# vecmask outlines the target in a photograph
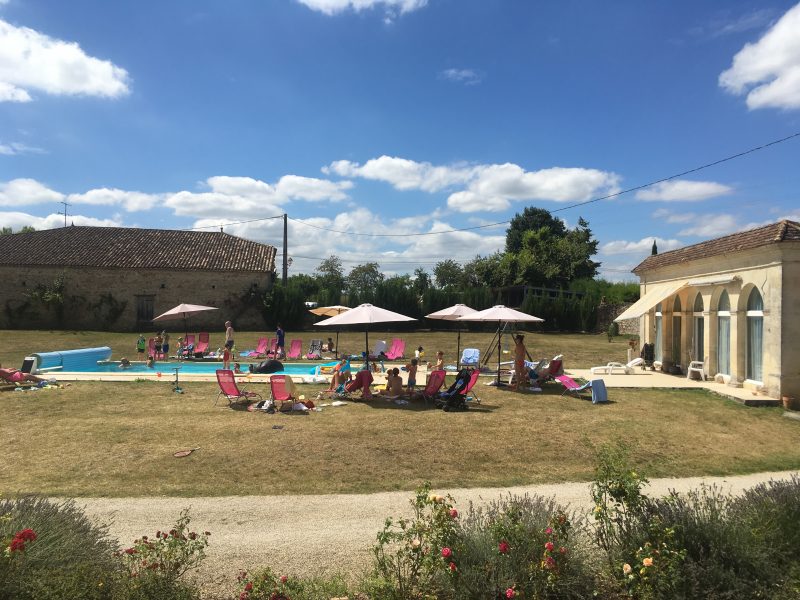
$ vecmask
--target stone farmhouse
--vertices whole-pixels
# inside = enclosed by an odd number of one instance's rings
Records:
[[[640,278],[641,298],[615,320],[639,318],[640,340],[655,345],[655,358],[666,371],[677,365],[683,373],[693,360],[706,377],[718,377],[732,385],[764,390],[774,397],[789,396],[800,397],[800,237],[800,222],[782,221],[648,257],[632,271]]]
[[[221,329],[225,320],[232,320],[236,327],[258,329],[264,326],[259,297],[273,285],[276,247],[243,239],[227,233],[106,227],[71,226],[55,229],[3,235],[0,239],[0,328],[59,328],[151,332],[164,325],[151,322],[154,317],[181,303],[208,305],[221,309],[193,316],[189,324],[192,329]],[[182,328],[184,324],[175,322],[175,327]]]

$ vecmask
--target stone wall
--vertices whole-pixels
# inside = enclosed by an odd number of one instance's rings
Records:
[[[138,319],[144,306],[152,305],[152,316],[156,316],[181,303],[197,304],[218,307],[217,311],[210,311],[190,317],[189,330],[221,329],[225,320],[232,320],[235,327],[243,329],[262,329],[264,325],[262,314],[254,295],[262,293],[272,285],[272,274],[253,272],[113,269],[87,268],[81,270],[46,267],[0,267],[0,328],[54,328],[150,332],[167,325],[173,332],[183,328],[183,321],[156,324],[147,319]],[[54,288],[54,282],[63,276],[63,303],[58,311],[58,303],[46,303],[30,297],[39,288]]]
[[[596,333],[606,333],[610,324],[614,319],[632,305],[632,303],[623,303],[617,304],[603,303],[598,306],[597,311],[597,320]],[[619,334],[639,335],[639,319],[635,318],[619,322]]]

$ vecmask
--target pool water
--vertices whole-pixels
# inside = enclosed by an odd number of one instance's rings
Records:
[[[118,362],[100,362],[95,366],[84,369],[72,369],[71,372],[115,373],[152,373],[156,372],[171,373],[176,367],[180,367],[180,374],[214,374],[216,370],[223,368],[221,362],[182,361],[184,362],[170,361],[172,362],[155,362],[153,368],[148,368],[144,363],[131,363],[129,368],[121,369]],[[284,364],[284,370],[275,374],[282,374],[300,376],[318,374],[319,367],[329,367],[337,364],[333,363],[313,364]],[[249,372],[247,364],[240,362],[243,373]]]

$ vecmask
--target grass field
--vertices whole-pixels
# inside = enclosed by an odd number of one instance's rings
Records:
[[[382,400],[352,404],[308,415],[251,413],[214,405],[215,383],[186,383],[184,395],[174,394],[166,382],[76,382],[67,388],[29,392],[0,391],[0,432],[5,458],[0,464],[0,493],[34,492],[64,496],[180,496],[355,492],[411,489],[428,479],[435,487],[496,486],[591,479],[596,445],[621,439],[631,445],[633,459],[649,476],[680,476],[739,473],[800,468],[799,422],[782,418],[780,409],[752,409],[703,391],[610,389],[611,404],[602,406],[561,395],[560,386],[549,384],[541,394],[517,394],[480,385],[476,389],[483,402],[466,412],[446,413],[415,403],[402,408]],[[96,333],[5,332],[16,351],[2,350],[3,362],[16,363],[25,351],[109,343],[118,355],[134,342],[134,336]],[[610,343],[596,336],[536,336],[531,341],[545,356],[559,350],[582,366],[600,362],[607,347],[623,353],[625,341]],[[432,349],[452,337],[418,333],[422,345]],[[188,458],[173,458],[175,449],[201,447]],[[301,391],[311,398],[322,386],[302,386]],[[264,385],[250,386],[267,394]]]

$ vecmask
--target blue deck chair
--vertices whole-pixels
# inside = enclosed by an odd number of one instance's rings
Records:
[[[479,363],[480,353],[479,349],[471,348],[465,348],[462,353],[460,364],[465,365],[477,366]]]

